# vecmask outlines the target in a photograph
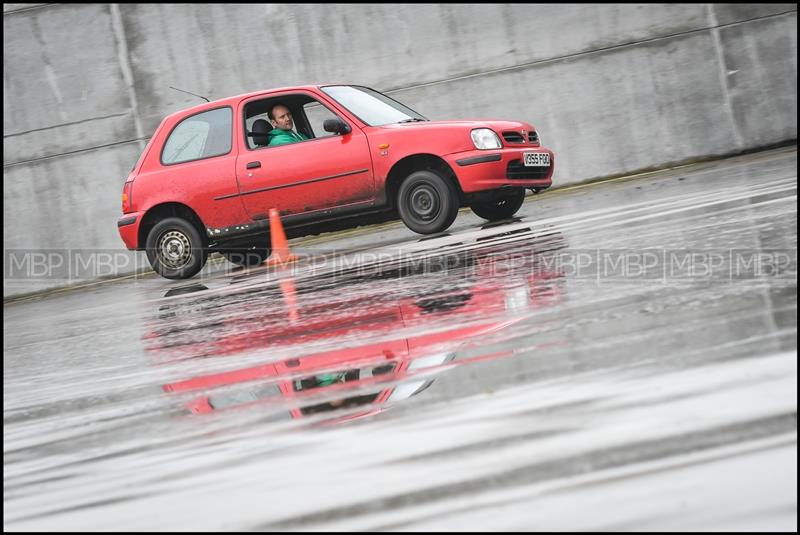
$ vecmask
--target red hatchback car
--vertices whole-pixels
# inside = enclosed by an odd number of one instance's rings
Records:
[[[232,97],[200,105],[165,117],[124,184],[119,232],[128,249],[145,251],[154,271],[169,279],[189,278],[201,270],[210,252],[218,251],[236,264],[257,264],[269,257],[269,209],[278,208],[289,238],[361,225],[398,216],[411,230],[425,235],[445,231],[454,221],[460,206],[469,206],[479,216],[492,221],[511,217],[522,205],[526,188],[538,191],[551,186],[554,161],[553,152],[541,146],[536,130],[529,123],[504,121],[431,121],[386,95],[362,86],[324,85],[276,89]],[[273,108],[283,112],[274,117]]]

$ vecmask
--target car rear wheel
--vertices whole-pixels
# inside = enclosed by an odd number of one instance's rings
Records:
[[[420,234],[432,234],[444,231],[452,224],[458,214],[459,202],[458,192],[452,183],[433,171],[425,170],[412,173],[401,185],[398,192],[397,207],[401,218],[408,228]]]
[[[146,240],[146,252],[148,260],[154,271],[167,279],[184,279],[192,277],[201,270],[207,259],[207,252],[204,241],[196,228],[192,224],[181,218],[173,217],[162,220],[151,229]]]
[[[492,221],[496,221],[506,219],[512,217],[520,208],[524,202],[525,194],[524,188],[515,188],[511,193],[499,195],[487,201],[481,201],[475,202],[470,206],[473,212],[480,217]]]

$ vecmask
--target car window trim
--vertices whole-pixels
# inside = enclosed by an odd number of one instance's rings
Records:
[[[342,120],[351,128],[351,133],[354,129],[354,125],[352,119],[345,114],[330,102],[314,92],[306,90],[297,90],[299,91],[280,92],[276,94],[271,94],[259,95],[248,99],[241,102],[241,109],[242,129],[244,148],[250,152],[290,145],[296,145],[304,142],[321,140],[340,136],[336,135],[312,138],[288,144],[250,148],[247,137],[248,132],[246,124],[247,118],[245,114],[245,110],[248,105],[259,100],[278,99],[282,97],[296,95],[304,95],[312,98],[324,106],[336,116]]]
[[[234,111],[232,105],[226,105],[202,110],[187,116],[178,121],[170,130],[163,143],[159,156],[159,162],[162,166],[167,167],[195,162],[229,155],[233,150],[233,133],[231,129],[230,147],[228,151],[224,153],[206,157],[170,163],[165,163],[163,160],[164,151],[171,136],[176,128],[184,122],[198,115],[209,112],[227,108],[231,111],[231,128],[234,128]]]

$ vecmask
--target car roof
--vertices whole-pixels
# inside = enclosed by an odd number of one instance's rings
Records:
[[[278,88],[267,89],[246,93],[215,100],[179,110],[167,116],[166,119],[172,119],[178,116],[183,117],[204,111],[226,106],[234,106],[241,101],[256,96],[286,91],[297,90],[317,90],[322,87],[337,85],[353,85],[351,84],[320,84],[316,85],[290,86]]]

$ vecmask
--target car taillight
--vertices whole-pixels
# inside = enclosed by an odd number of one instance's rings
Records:
[[[124,186],[122,194],[122,213],[128,213],[132,211],[132,187],[133,181],[127,181]]]

